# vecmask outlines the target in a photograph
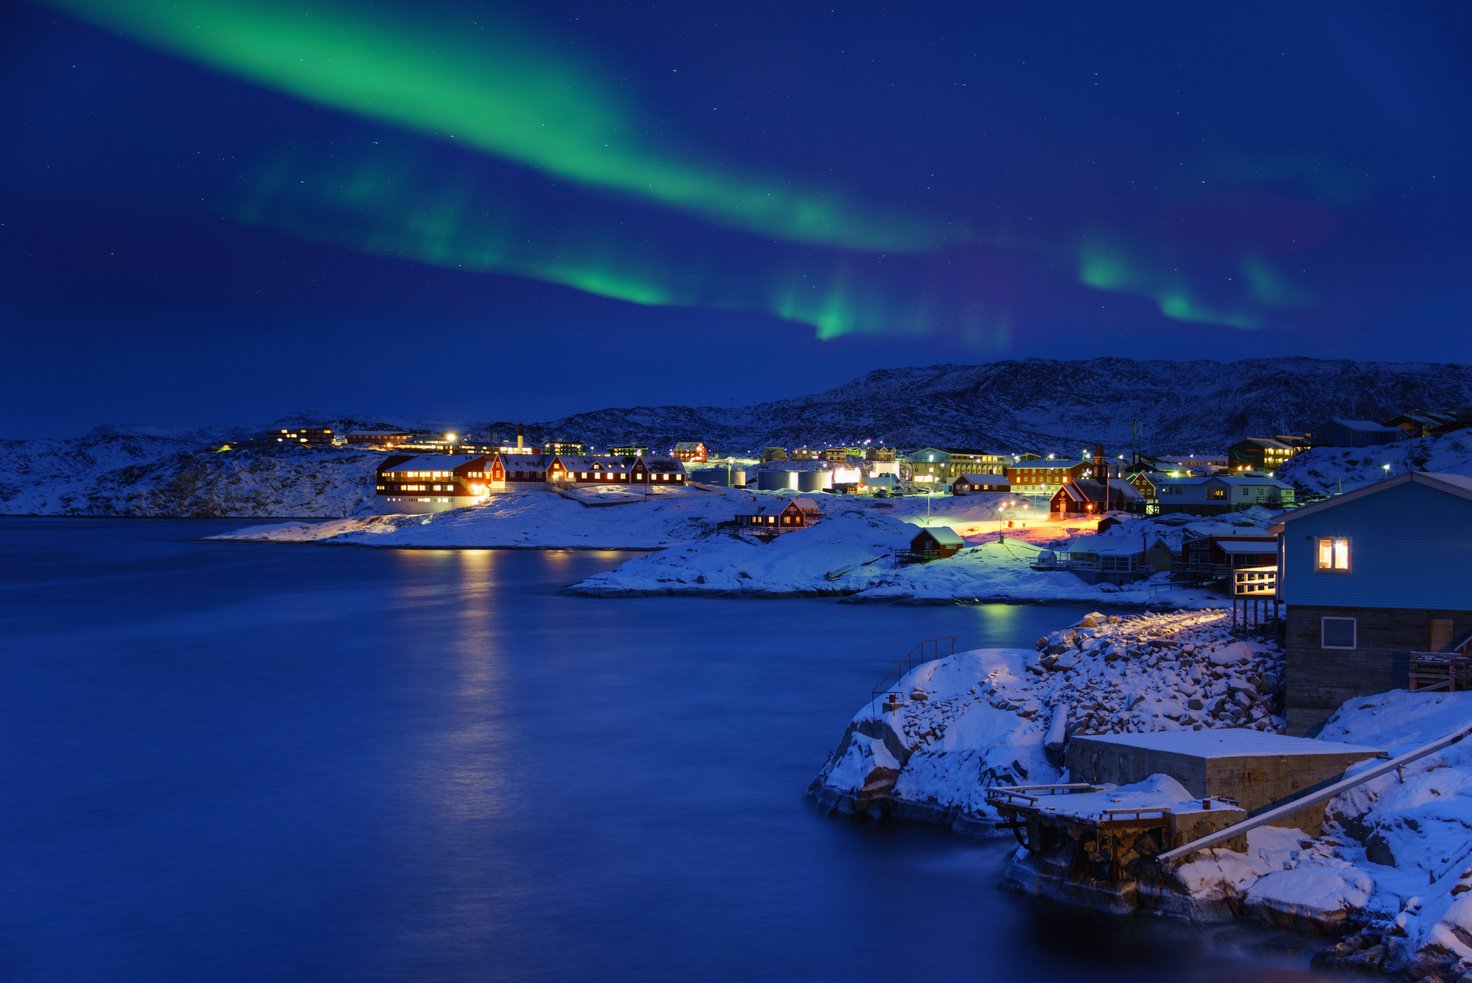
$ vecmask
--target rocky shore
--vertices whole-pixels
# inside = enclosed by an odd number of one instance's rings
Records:
[[[859,710],[808,792],[824,809],[843,814],[906,819],[942,825],[968,836],[995,835],[995,815],[983,798],[987,786],[1067,781],[1062,751],[1071,736],[1237,727],[1278,733],[1282,728],[1281,650],[1273,640],[1233,638],[1225,611],[1178,611],[1125,617],[1096,615],[1039,638],[1033,649],[981,649],[922,664]],[[1264,826],[1248,834],[1245,850],[1208,849],[1164,878],[1129,885],[1127,904],[1082,892],[1037,868],[1020,848],[1009,876],[1028,890],[1104,910],[1149,910],[1199,922],[1242,919],[1332,938],[1318,962],[1431,980],[1471,979],[1472,965],[1472,741],[1466,741],[1363,784],[1330,801],[1322,835]],[[1394,756],[1472,721],[1472,693],[1416,694],[1396,691],[1348,702],[1319,735],[1327,740],[1384,748]]]

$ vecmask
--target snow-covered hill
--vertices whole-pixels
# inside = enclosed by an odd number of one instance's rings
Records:
[[[1472,475],[1472,430],[1461,430],[1432,439],[1394,442],[1388,445],[1360,448],[1317,447],[1295,456],[1278,469],[1277,476],[1306,492],[1321,494],[1334,494],[1351,491],[1363,485],[1412,470]]]
[[[332,517],[353,514],[371,496],[373,471],[382,453],[351,450],[309,450],[297,447],[251,447],[216,453],[220,438],[208,433],[170,434],[99,429],[81,438],[0,442],[6,465],[0,472],[0,513],[25,515],[230,517],[277,516]]]

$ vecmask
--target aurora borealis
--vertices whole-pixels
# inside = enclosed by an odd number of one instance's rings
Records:
[[[710,6],[315,0],[27,0],[0,13],[6,72],[0,95],[0,290],[21,381],[3,405],[22,427],[80,426],[102,418],[193,419],[179,404],[213,400],[216,419],[299,406],[378,407],[368,376],[384,372],[396,347],[431,343],[466,363],[531,365],[573,356],[596,383],[570,392],[532,383],[498,389],[499,415],[552,415],[621,402],[739,402],[822,388],[876,366],[1028,356],[1237,357],[1272,353],[1459,361],[1472,357],[1469,70],[1459,51],[1472,32],[1467,11],[1312,5],[1113,11],[1086,4],[1042,11],[939,7],[924,17],[878,7]],[[431,406],[407,397],[383,411],[470,413],[472,399],[442,395]],[[660,391],[635,395],[616,380],[655,371]],[[332,353],[330,377],[281,351]],[[170,364],[209,364],[211,381]],[[77,395],[42,410],[60,386]]]

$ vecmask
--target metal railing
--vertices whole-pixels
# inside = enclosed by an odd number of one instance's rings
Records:
[[[897,663],[891,668],[871,690],[871,709],[878,700],[880,693],[890,689],[891,682],[897,685],[903,677],[917,666],[955,653],[955,636],[940,636],[919,642]]]

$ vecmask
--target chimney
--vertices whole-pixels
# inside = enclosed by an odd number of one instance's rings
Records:
[[[524,439],[524,425],[519,423],[517,431],[517,450],[518,454],[524,453],[525,448]]]

